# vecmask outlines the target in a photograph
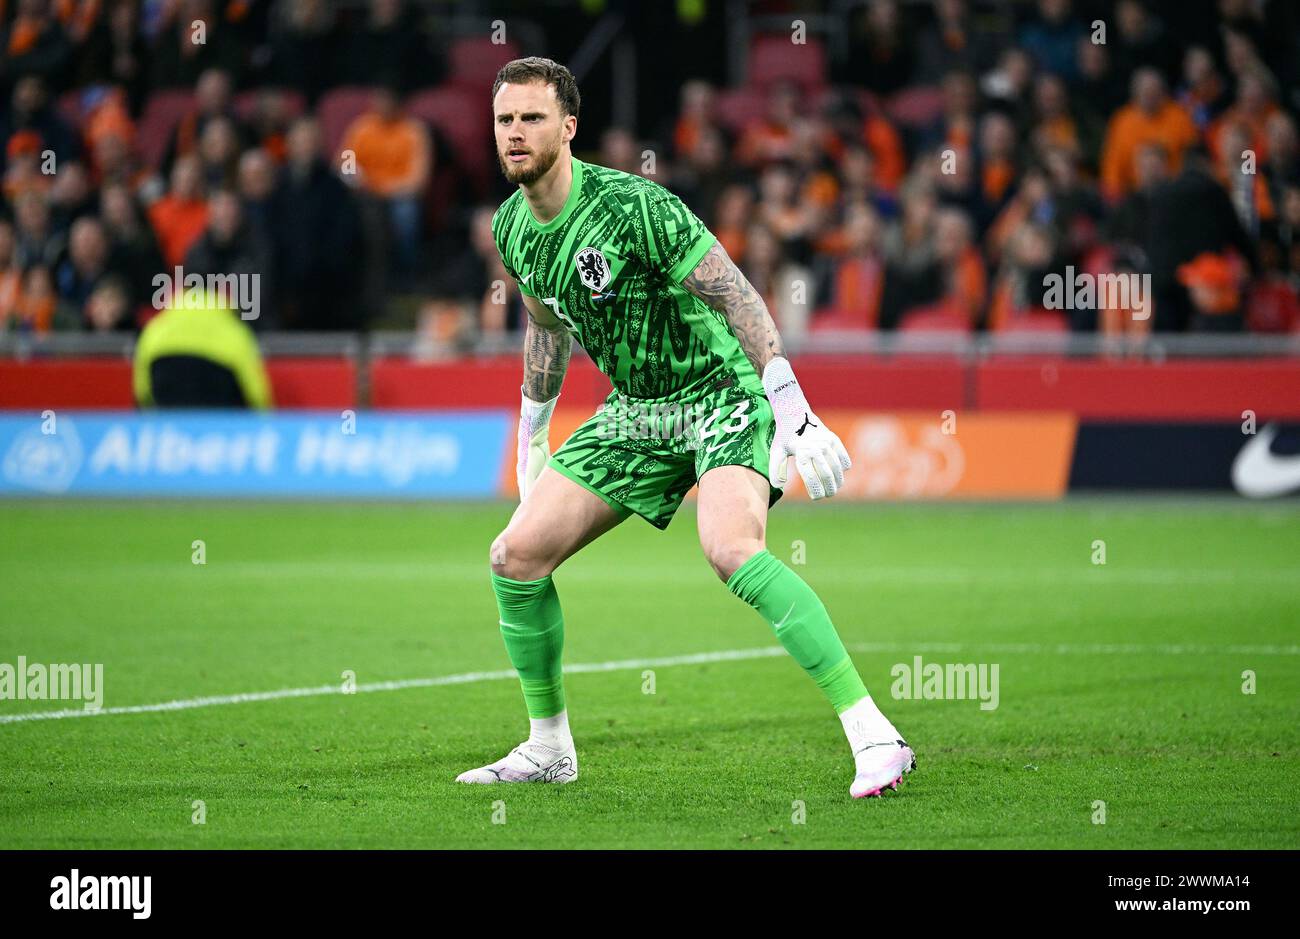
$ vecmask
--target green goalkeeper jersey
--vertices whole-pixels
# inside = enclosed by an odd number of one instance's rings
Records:
[[[725,318],[680,286],[716,241],[714,234],[672,192],[645,178],[572,158],[572,187],[562,211],[545,225],[536,220],[520,189],[510,196],[496,212],[491,225],[504,267],[526,293],[542,301],[565,326],[621,394],[638,398],[661,398],[700,391],[724,375],[751,389],[762,385]]]

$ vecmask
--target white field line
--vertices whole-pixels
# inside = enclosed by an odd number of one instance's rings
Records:
[[[1145,644],[927,643],[889,642],[848,644],[850,651],[868,653],[890,652],[907,654],[980,652],[987,654],[1124,655],[1229,655],[1300,656],[1300,645],[1257,645]],[[73,709],[0,715],[0,724],[97,716],[174,711],[284,699],[344,694],[340,683],[310,687],[198,697],[151,704],[112,707],[93,710]],[[774,646],[662,657],[564,665],[564,674],[578,674],[781,657],[787,654],[781,646]],[[357,684],[354,693],[381,692],[511,679],[517,674],[511,669]]]

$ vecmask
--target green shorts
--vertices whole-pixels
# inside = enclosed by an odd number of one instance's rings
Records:
[[[749,466],[769,481],[769,453],[775,431],[773,412],[761,388],[745,387],[733,374],[708,381],[703,390],[657,399],[631,398],[613,390],[596,413],[581,425],[551,457],[548,465],[602,498],[625,517],[635,512],[660,530],[666,528],[689,490],[707,470],[721,465]],[[782,491],[769,485],[769,508],[781,497]]]

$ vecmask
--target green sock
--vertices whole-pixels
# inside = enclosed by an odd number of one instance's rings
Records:
[[[867,690],[836,632],[823,604],[816,594],[797,574],[764,548],[748,559],[727,581],[728,589],[757,610],[774,629],[778,639],[795,660],[814,680],[839,714],[867,695]]]
[[[561,667],[563,643],[563,620],[558,597],[551,576],[529,581],[512,580],[492,573],[491,578],[499,609],[501,630],[509,657],[519,675],[529,716],[534,719],[552,717],[565,709]]]

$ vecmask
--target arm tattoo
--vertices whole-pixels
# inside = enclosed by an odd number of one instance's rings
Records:
[[[570,358],[572,340],[570,334],[558,322],[553,328],[540,325],[529,315],[527,320],[524,344],[524,391],[529,398],[539,403],[548,401],[555,397],[560,391]]]
[[[715,243],[693,272],[682,282],[682,286],[715,310],[724,314],[749,360],[760,376],[772,357],[785,355],[782,340],[762,298],[730,258],[721,243]]]

